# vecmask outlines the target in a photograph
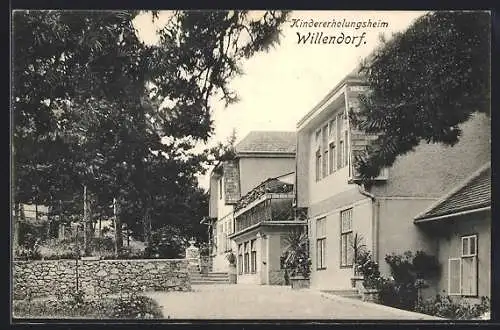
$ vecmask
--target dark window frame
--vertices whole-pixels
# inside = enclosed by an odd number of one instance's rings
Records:
[[[327,239],[326,232],[326,217],[324,217],[316,219],[316,269],[319,270],[324,270],[327,268],[326,263],[326,237]],[[323,228],[324,232],[319,237],[318,232],[318,223],[320,223],[321,221]],[[320,245],[321,247],[321,252],[320,249]]]
[[[353,268],[353,262],[352,258],[349,258],[349,249],[352,249],[352,246],[350,246],[350,242],[352,242],[353,236],[353,207],[340,211],[340,250],[339,248],[340,256],[340,268]],[[351,214],[350,215],[350,225],[349,229],[343,229],[343,215],[347,213]],[[345,256],[344,253],[344,247],[345,249]]]

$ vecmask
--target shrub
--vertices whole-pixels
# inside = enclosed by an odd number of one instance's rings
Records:
[[[416,278],[420,279],[433,278],[439,276],[441,270],[439,262],[435,256],[429,255],[422,251],[417,251],[412,261],[413,268],[413,272],[415,273]]]
[[[113,252],[114,250],[114,239],[111,237],[94,237],[90,242],[90,248],[93,253],[109,252]]]
[[[479,304],[470,304],[460,299],[454,300],[447,296],[442,296],[438,295],[434,298],[425,301],[419,300],[415,309],[415,311],[426,314],[449,319],[468,320],[478,318],[482,315],[490,311],[490,299],[486,297],[481,297],[481,300]]]
[[[381,284],[380,289],[380,302],[385,305],[397,308],[408,310],[414,310],[417,299],[417,291],[413,283],[399,283],[391,279],[384,279]]]
[[[385,281],[381,294],[381,302],[386,305],[408,310],[415,310],[419,297],[419,291],[424,285],[423,279],[428,279],[437,276],[440,271],[438,260],[434,256],[428,255],[422,251],[417,251],[415,255],[410,251],[406,251],[403,255],[395,255],[397,254],[386,255],[385,260],[390,267],[392,279]]]
[[[356,262],[356,273],[359,273],[363,275],[363,286],[367,289],[380,289],[383,283],[383,279],[380,275],[379,267],[378,263],[373,260],[370,251],[362,250],[357,253]]]
[[[206,242],[202,242],[198,244],[200,245],[199,246],[200,256],[209,256],[210,248],[208,243]]]
[[[149,243],[144,252],[146,257],[151,258],[164,258],[171,259],[182,258],[184,254],[186,246],[186,242],[182,237],[179,229],[173,226],[164,226],[154,231],[151,235]]]
[[[111,314],[109,315],[113,318],[124,319],[147,319],[160,318],[163,316],[160,308],[155,301],[148,297],[137,295],[131,294],[133,295],[117,298],[113,303],[110,310]]]
[[[160,306],[153,300],[149,297],[134,295],[116,298],[104,297],[97,299],[84,299],[82,292],[76,292],[67,297],[55,299],[35,300],[14,300],[12,309],[14,317],[31,318],[35,317],[54,318],[79,318],[102,319],[158,319],[163,317]]]
[[[46,220],[39,220],[38,222],[22,221],[19,222],[19,243],[22,245],[30,245],[33,241],[34,238],[38,238],[43,241],[43,240],[47,239],[47,229],[49,225]]]
[[[14,251],[14,257],[19,260],[40,260],[42,257],[40,250],[40,241],[37,237],[30,233],[26,233],[22,244],[17,247]]]
[[[67,259],[75,259],[77,256],[76,242],[69,240],[50,240],[41,245],[41,254],[44,259],[48,260]]]
[[[52,240],[47,242],[41,246],[41,256],[47,260],[70,259],[75,259],[77,256],[77,251],[83,252],[83,238],[80,236],[77,243],[76,238],[72,238],[60,240]],[[115,255],[114,248],[114,237],[94,237],[90,242],[91,255],[100,257],[103,259],[117,259]],[[118,259],[140,259],[144,258],[144,251],[140,249],[140,244],[131,244],[130,247],[125,246],[119,254]]]
[[[231,251],[226,254],[226,258],[228,261],[230,265],[235,265],[237,260],[236,257],[236,255]]]

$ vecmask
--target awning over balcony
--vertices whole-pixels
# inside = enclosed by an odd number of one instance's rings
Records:
[[[491,165],[489,162],[470,177],[462,183],[449,192],[427,210],[415,218],[414,222],[417,223],[444,219],[455,216],[471,213],[489,210],[491,209]]]

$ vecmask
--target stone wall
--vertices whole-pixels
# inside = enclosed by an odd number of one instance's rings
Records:
[[[78,271],[78,282],[79,288],[85,291],[86,295],[116,294],[116,293],[144,291],[189,291],[191,287],[188,269],[188,261],[183,259],[146,259],[142,260],[79,260],[77,268],[75,260],[22,261],[13,261],[13,299],[25,299],[30,291],[33,297],[45,297],[74,292],[76,288],[77,269]]]

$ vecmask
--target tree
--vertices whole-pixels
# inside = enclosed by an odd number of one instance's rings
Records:
[[[440,11],[427,14],[416,20],[405,32],[394,35],[390,41],[382,40],[382,44],[367,62],[362,65],[360,72],[366,79],[370,92],[360,97],[361,109],[359,113],[351,113],[353,123],[365,132],[378,134],[378,138],[356,160],[358,170],[365,181],[377,176],[382,167],[391,166],[399,155],[403,155],[412,150],[422,141],[452,145],[458,142],[461,132],[458,125],[469,119],[474,112],[490,113],[490,16],[488,12],[470,11],[452,12]]]
[[[228,104],[237,100],[235,93],[229,89],[229,83],[234,76],[241,73],[241,61],[278,43],[279,28],[286,19],[286,12],[270,11],[258,17],[247,11],[174,11],[167,25],[160,32],[160,45],[147,46],[138,39],[133,22],[139,11],[74,12],[70,11],[19,11],[14,14],[13,99],[14,123],[15,201],[53,204],[65,198],[77,196],[84,186],[97,197],[99,203],[108,203],[117,197],[121,216],[134,224],[139,216],[144,224],[164,204],[174,203],[177,192],[193,193],[184,188],[197,186],[195,174],[204,168],[200,165],[207,157],[191,151],[197,142],[206,141],[213,131],[210,100],[219,95]],[[170,143],[162,143],[162,137],[170,137]]]

